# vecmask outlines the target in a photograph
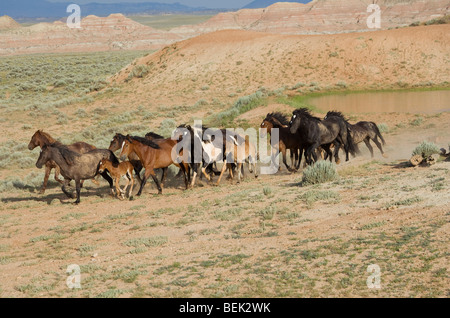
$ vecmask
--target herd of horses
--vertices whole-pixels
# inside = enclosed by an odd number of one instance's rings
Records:
[[[213,176],[220,176],[215,184],[219,184],[225,171],[228,170],[228,178],[233,179],[236,172],[239,183],[244,172],[243,162],[248,162],[248,171],[258,177],[257,167],[259,156],[256,146],[249,137],[224,129],[214,129],[203,126],[192,126],[184,124],[177,127],[169,138],[150,132],[143,137],[115,134],[108,149],[100,149],[84,142],[78,142],[68,145],[59,142],[40,129],[34,133],[28,146],[30,151],[39,146],[41,150],[36,165],[37,169],[45,166],[45,178],[40,192],[44,194],[51,170],[55,168],[55,180],[62,184],[62,191],[70,198],[76,197],[76,204],[80,203],[80,191],[85,180],[91,180],[98,185],[95,177],[100,174],[109,184],[112,194],[123,200],[126,196],[126,190],[129,185],[128,196],[131,200],[135,177],[141,185],[136,196],[140,196],[149,177],[151,176],[160,194],[163,188],[169,166],[174,165],[180,168],[178,175],[183,176],[186,189],[194,187],[198,175],[211,181]],[[306,165],[310,165],[320,159],[318,155],[321,151],[325,160],[335,158],[336,163],[340,163],[339,152],[343,148],[348,162],[350,155],[354,156],[359,153],[358,143],[364,142],[374,157],[371,139],[380,150],[381,154],[385,156],[382,146],[385,142],[376,124],[372,122],[362,121],[351,125],[343,114],[335,111],[329,112],[323,119],[313,116],[307,108],[295,109],[290,120],[280,112],[269,113],[261,123],[262,133],[272,134],[274,129],[278,129],[278,142],[272,146],[272,161],[281,152],[284,164],[290,172],[298,171],[304,154]],[[76,196],[68,190],[69,182],[75,180]],[[119,186],[121,177],[128,179],[124,189]],[[158,179],[155,170],[162,169],[162,178]],[[287,149],[290,153],[291,167],[287,162]],[[217,170],[217,162],[223,163],[221,170]],[[142,168],[146,171],[141,177]],[[119,156],[114,155],[120,149]],[[65,179],[59,179],[60,173]],[[124,159],[121,163],[117,157]]]

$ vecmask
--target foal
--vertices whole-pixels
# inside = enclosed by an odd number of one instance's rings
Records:
[[[129,161],[125,161],[118,164],[113,164],[110,160],[106,159],[101,159],[99,167],[99,172],[102,173],[106,170],[108,170],[115,184],[116,190],[116,195],[120,200],[124,200],[124,194],[131,181],[130,189],[128,195],[129,198],[132,199],[132,192],[134,184],[133,172],[134,168],[133,164]],[[127,178],[127,183],[122,191],[120,187],[120,178],[123,176]]]

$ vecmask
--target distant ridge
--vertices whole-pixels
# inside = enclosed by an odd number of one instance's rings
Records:
[[[19,28],[22,26],[14,20],[10,17],[6,15],[0,17],[0,30],[8,30],[12,29]]]
[[[90,3],[80,5],[82,16],[94,15],[104,17],[114,13],[121,13],[126,15],[131,14],[150,14],[173,13],[189,13],[207,11],[215,11],[213,12],[225,11],[218,9],[214,10],[204,7],[191,7],[176,3],[170,4],[154,2],[134,3],[95,3],[95,0]],[[70,15],[66,11],[67,6],[71,3],[65,3],[51,2],[43,0],[15,0],[13,1],[2,1],[0,10],[2,15],[7,15],[15,19],[26,18],[61,18]]]
[[[280,2],[291,2],[302,3],[304,4],[309,2],[312,0],[300,0],[294,1],[296,0],[290,1],[292,0],[288,0],[282,1],[284,0],[279,1],[275,0],[254,0],[254,1],[243,7],[243,9],[252,9],[265,8],[275,3]]]

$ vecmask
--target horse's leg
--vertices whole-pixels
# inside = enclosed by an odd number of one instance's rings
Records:
[[[116,196],[118,199],[123,200],[123,191],[120,187],[120,176],[114,178],[114,182],[116,191]]]
[[[280,142],[279,145],[279,152],[281,152],[282,156],[283,160],[282,158],[284,164],[288,171],[291,171],[291,167],[287,164],[287,150],[285,145],[283,144],[285,143]]]
[[[202,170],[202,174],[203,174],[209,182],[211,180],[211,178],[206,172],[206,166],[204,165],[202,165],[202,169],[200,170]]]
[[[163,186],[164,188],[164,185],[167,173],[168,168],[166,167],[164,168],[162,168],[162,172],[161,183],[160,182],[162,188]]]
[[[81,203],[80,202],[81,183],[81,180],[77,179],[79,180],[76,179],[75,181],[76,187],[76,201],[73,203],[77,204]]]
[[[133,160],[132,162],[133,166],[136,176],[137,180],[138,178],[139,183],[142,183],[142,179],[140,175],[141,171],[142,171],[143,167],[140,161]]]
[[[335,148],[334,153],[335,160],[336,164],[340,164],[339,151],[341,147],[341,143],[336,140],[333,143]]]
[[[101,175],[109,184],[111,192],[111,193],[114,197],[114,184],[113,180],[109,175],[106,170],[102,172]]]
[[[240,162],[237,163],[238,173],[238,179],[237,183],[240,183],[241,179],[241,167],[243,167],[242,163]]]
[[[298,160],[295,168],[296,172],[300,167],[300,165],[301,163],[304,150],[304,147],[302,146],[297,150],[299,151],[298,156]],[[306,154],[305,156],[305,161],[306,159]]]
[[[383,157],[387,158],[387,156],[384,152],[382,148],[382,146],[380,142],[378,140],[376,136],[374,139],[372,139],[376,145],[379,149]]]
[[[228,164],[224,164],[227,166],[229,173],[229,174],[227,178],[229,180],[233,180],[234,176],[233,172],[233,168],[231,164],[230,163],[226,163]]]
[[[294,168],[295,171],[295,167],[299,166],[298,160],[299,158],[299,150],[296,148],[294,148],[293,151],[295,156],[295,160],[292,164],[292,165]],[[292,149],[291,150],[292,152]]]
[[[328,145],[321,145],[322,150],[321,152],[321,156],[323,160],[327,160],[329,157],[330,162],[332,162],[333,156],[333,154],[330,148],[330,147],[329,143]],[[322,153],[322,151],[324,151],[326,155],[324,157]]]
[[[280,150],[274,147],[272,147],[271,160],[272,163],[275,164],[276,160],[277,157],[280,152],[278,151]],[[281,172],[281,166],[278,165],[277,167]]]
[[[367,137],[363,140],[365,144],[369,150],[371,154],[372,159],[374,157],[373,148],[370,144],[370,139],[371,138]]]
[[[132,173],[132,171],[128,171],[130,172],[127,172],[127,177],[131,182],[130,190],[129,191],[128,196],[131,201],[132,197],[132,193],[134,185],[134,179]]]
[[[70,198],[74,198],[73,194],[68,191],[67,191],[66,187],[70,185],[69,184],[71,180],[72,179],[66,179],[65,178],[64,183],[62,186],[62,190],[65,195],[66,193],[66,196]]]
[[[46,189],[49,177],[52,167],[50,165],[46,165],[45,167],[45,171],[44,182],[42,187],[40,191],[40,194],[44,194]],[[55,177],[56,180],[56,175]],[[55,173],[56,174],[56,170]]]
[[[186,190],[188,187],[188,181],[187,177],[188,178],[186,174],[187,173],[186,168],[184,164],[184,163],[181,162],[179,166],[180,168],[180,172],[184,173],[183,174],[185,184]]]
[[[198,168],[200,167],[200,163],[194,163],[192,167],[193,174],[190,187],[193,188],[195,183],[197,174],[198,174]]]
[[[226,159],[226,157],[223,162],[223,164],[219,178],[216,183],[218,186],[220,183],[220,181],[225,170],[227,166]]]
[[[54,176],[55,179],[58,183],[63,184],[64,182],[64,180],[62,180],[59,178],[60,172],[60,167],[57,165],[54,166],[55,171]],[[51,171],[51,168],[50,169]],[[49,172],[50,174],[50,171]]]
[[[156,185],[158,190],[158,194],[162,194],[162,190],[161,185],[155,173],[154,174],[154,170],[152,174],[151,172],[150,174],[152,177]]]
[[[308,148],[305,155],[308,161],[308,164],[312,164],[312,161],[311,156],[314,160],[314,162],[317,162],[317,156],[315,150],[319,145],[319,144],[320,143],[316,142],[309,147]]]
[[[147,168],[144,174],[144,176],[140,184],[140,186],[139,190],[137,194],[137,196],[140,196],[144,187],[146,183],[148,178],[147,173]]]

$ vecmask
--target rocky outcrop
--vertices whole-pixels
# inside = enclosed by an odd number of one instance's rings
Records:
[[[66,23],[59,21],[52,23],[41,23],[27,27],[12,28],[0,33],[0,55],[32,53],[57,52],[72,52],[118,50],[124,49],[141,50],[147,50],[158,49],[181,39],[177,34],[155,29],[145,26],[125,17],[121,14],[113,14],[105,18],[93,16],[88,16],[81,20],[81,29],[69,28]]]

